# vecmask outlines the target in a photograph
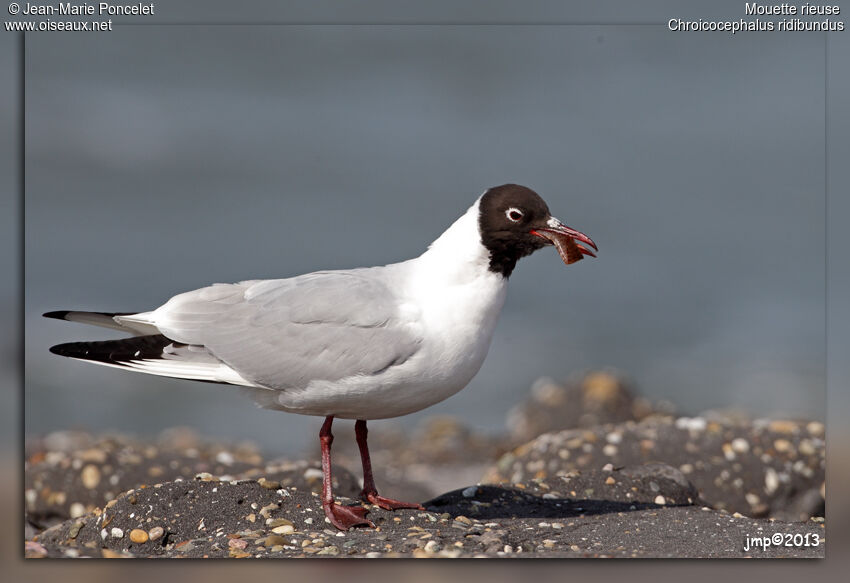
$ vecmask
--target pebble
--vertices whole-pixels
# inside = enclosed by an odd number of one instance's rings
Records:
[[[788,420],[773,420],[768,424],[768,428],[772,431],[779,433],[792,434],[796,432],[798,428],[797,424],[795,422]]]
[[[25,541],[25,558],[33,558],[46,557],[48,553],[47,549],[42,545],[35,541]]]
[[[667,501],[663,495],[659,495],[654,499],[654,503],[660,505],[664,505],[668,502]]]
[[[231,465],[235,462],[233,455],[226,451],[220,451],[216,456],[216,460],[220,463],[227,466]]]
[[[92,448],[76,452],[74,456],[85,462],[104,463],[106,462],[107,456],[106,452],[99,448]]]
[[[817,451],[813,444],[811,440],[807,439],[803,439],[800,443],[798,447],[800,453],[807,456],[811,456],[816,455]]]
[[[777,473],[772,467],[768,467],[765,472],[765,491],[768,495],[772,495],[778,489],[780,481]]]
[[[123,538],[124,534],[123,530],[119,528],[115,527],[113,527],[110,532],[110,535],[114,538]]]
[[[612,472],[614,469],[614,467],[612,463],[607,463],[602,467],[602,471],[608,472]]]
[[[605,480],[605,484],[612,485],[616,483],[616,480],[611,476],[610,476]]]
[[[732,440],[731,445],[732,448],[735,452],[743,454],[748,452],[750,448],[748,441],[739,437]]]
[[[273,534],[266,537],[263,542],[263,547],[264,545],[267,549],[276,545],[288,545],[289,541],[285,538],[277,534]]]
[[[79,533],[84,524],[85,523],[79,522],[74,522],[69,529],[68,535],[70,539],[75,539]]]
[[[83,467],[81,474],[81,480],[85,488],[90,489],[96,488],[100,481],[101,477],[99,469],[95,466],[90,464]]]
[[[186,540],[176,544],[175,549],[179,552],[187,552],[193,550],[195,547],[194,543],[190,540]]]
[[[130,540],[135,543],[142,544],[149,540],[149,536],[147,532],[141,529],[132,529],[129,535]]]
[[[774,441],[774,447],[776,451],[782,453],[790,451],[792,448],[792,444],[789,440],[785,439],[778,439]]]
[[[152,541],[157,540],[162,537],[164,533],[164,528],[157,526],[152,528],[148,531],[149,539]]]
[[[441,549],[440,544],[433,540],[429,540],[424,546],[424,550],[430,553],[435,553]]]
[[[308,480],[311,479],[319,479],[323,478],[322,470],[315,468],[309,468],[304,472],[303,477]]]
[[[691,418],[687,417],[676,418],[675,425],[678,429],[683,429],[694,432],[704,431],[707,427],[707,423],[705,419],[700,417]]]
[[[613,444],[609,443],[609,444],[605,445],[602,450],[604,455],[611,457],[617,454],[618,450],[617,446]]]
[[[455,517],[455,520],[462,523],[469,525],[473,524],[472,523],[471,519],[465,516],[461,515]]]
[[[272,532],[276,534],[289,534],[295,532],[294,526],[290,524],[283,525],[272,528]]]
[[[77,518],[84,515],[86,511],[84,505],[78,502],[71,503],[69,510],[69,514],[71,518]]]
[[[462,491],[462,496],[465,498],[474,498],[477,492],[477,486],[472,486],[468,487]]]

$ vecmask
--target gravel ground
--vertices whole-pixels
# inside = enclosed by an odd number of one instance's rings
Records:
[[[815,521],[789,523],[738,516],[687,503],[688,489],[656,468],[636,475],[621,470],[578,474],[563,483],[583,491],[593,490],[593,497],[564,497],[543,481],[530,487],[473,486],[448,493],[424,504],[427,511],[404,510],[391,512],[372,507],[369,516],[378,527],[339,532],[325,521],[317,494],[294,486],[275,488],[275,483],[252,481],[219,481],[206,475],[200,479],[173,481],[125,492],[102,509],[54,526],[26,543],[26,557],[267,557],[794,557],[824,557],[824,523]],[[818,546],[753,548],[744,551],[748,538],[772,536],[777,532],[813,542],[818,535]],[[641,500],[663,496],[664,505]]]
[[[503,456],[487,473],[483,481],[491,483],[513,483],[552,478],[579,470],[596,469],[608,464],[618,467],[639,465],[651,461],[663,462],[675,468],[696,487],[701,498],[712,507],[755,517],[770,517],[788,521],[797,521],[824,515],[825,448],[824,427],[821,423],[780,420],[743,422],[705,417],[650,417],[641,422],[629,422],[544,434]]]
[[[82,432],[59,432],[27,441],[25,476],[25,557],[654,557],[823,557],[825,553],[824,490],[825,445],[823,424],[813,421],[753,420],[739,414],[709,412],[696,417],[674,417],[672,405],[641,400],[616,373],[593,372],[561,385],[547,378],[536,382],[528,399],[513,409],[501,435],[478,433],[454,418],[433,417],[411,431],[387,422],[370,427],[370,447],[379,491],[386,496],[423,503],[427,511],[386,511],[369,505],[369,517],[378,527],[339,532],[326,521],[318,498],[322,476],[317,450],[302,460],[269,461],[250,443],[217,443],[181,429],[167,431],[155,439],[141,440],[119,434],[95,436]],[[352,436],[339,432],[334,447],[334,490],[340,502],[358,505],[360,459]]]
[[[267,479],[284,485],[319,491],[323,477],[318,456],[314,461],[279,461],[265,462],[253,444],[224,444],[203,440],[191,431],[179,429],[164,432],[153,443],[118,434],[97,437],[81,432],[55,432],[43,439],[28,442],[25,475],[25,506],[29,536],[69,518],[76,518],[102,507],[122,492],[145,485],[170,481],[180,478],[191,478],[200,473],[209,473],[228,479]],[[355,496],[361,490],[357,479],[340,464],[334,467],[334,489],[342,495]]]

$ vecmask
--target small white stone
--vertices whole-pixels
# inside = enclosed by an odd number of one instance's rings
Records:
[[[424,547],[425,552],[434,553],[440,550],[440,544],[433,540],[430,540]]]
[[[694,432],[697,432],[705,430],[707,423],[705,419],[700,417],[688,418],[690,417],[681,417],[676,419],[675,425],[678,429],[682,429]]]
[[[110,532],[111,536],[114,538],[123,538],[124,534],[123,530],[119,528],[115,527],[113,527]]]
[[[814,446],[812,441],[808,439],[803,439],[800,443],[798,447],[800,453],[807,456],[811,456],[816,454],[816,450]]]
[[[768,495],[772,495],[778,489],[780,482],[779,477],[777,473],[773,468],[770,467],[766,469],[764,481],[765,481],[765,491]]]
[[[462,496],[465,498],[474,498],[477,492],[477,486],[472,486],[468,487],[462,491]]]
[[[226,451],[220,451],[216,456],[216,460],[220,463],[224,465],[231,465],[235,461],[233,455]]]
[[[663,495],[658,495],[654,500],[655,504],[662,505],[666,505],[667,501]]]
[[[617,454],[618,450],[617,446],[612,444],[608,444],[603,447],[603,454],[607,456],[613,456]]]
[[[739,437],[732,440],[731,445],[732,449],[737,453],[743,454],[748,452],[750,448],[748,441],[740,437]]]
[[[71,518],[77,518],[85,514],[85,506],[78,502],[76,502],[70,505],[69,512]]]
[[[309,468],[304,471],[303,478],[308,479],[323,478],[323,474],[321,470],[316,468]]]

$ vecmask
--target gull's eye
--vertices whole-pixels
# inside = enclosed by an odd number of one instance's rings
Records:
[[[523,212],[516,208],[511,206],[506,212],[506,217],[512,222],[518,222],[524,217]]]

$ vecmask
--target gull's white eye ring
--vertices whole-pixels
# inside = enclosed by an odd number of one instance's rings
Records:
[[[524,216],[523,212],[518,209],[514,207],[510,207],[505,213],[507,218],[512,222],[519,222]]]

